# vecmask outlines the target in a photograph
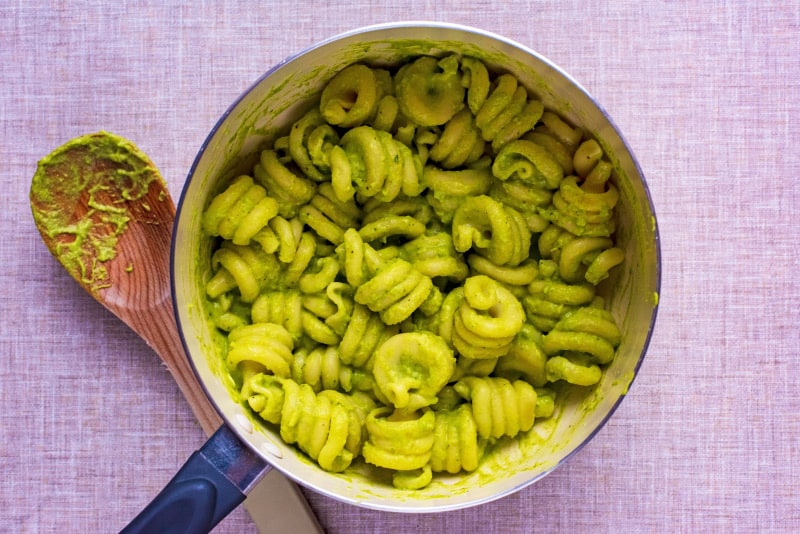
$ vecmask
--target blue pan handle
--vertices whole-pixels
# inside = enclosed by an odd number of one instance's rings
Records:
[[[121,534],[148,534],[152,533],[167,534],[206,534],[243,501],[247,493],[271,468],[262,458],[246,447],[225,424],[199,450],[192,454],[175,476],[147,507],[129,524],[122,530]]]

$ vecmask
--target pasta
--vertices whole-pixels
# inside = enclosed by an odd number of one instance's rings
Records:
[[[456,210],[452,223],[453,240],[456,251],[463,253],[473,248],[478,254],[486,257],[496,265],[518,265],[529,257],[531,235],[523,218],[517,211],[486,195],[467,198]]]
[[[336,347],[325,347],[321,346],[311,350],[302,349],[295,352],[291,370],[291,378],[298,383],[307,384],[317,393],[323,390],[342,390],[348,393],[354,389],[364,388],[367,383],[371,388],[371,380],[363,379],[359,385],[359,377],[354,375],[354,370],[340,361]]]
[[[481,138],[480,132],[474,123],[474,119],[470,111],[466,107],[446,123],[441,134],[432,145],[428,154],[429,158],[445,169],[450,169],[474,163],[484,155],[485,141]]]
[[[427,196],[428,202],[439,219],[445,224],[450,224],[457,209],[467,198],[487,193],[492,185],[493,178],[489,169],[442,170],[434,166],[425,166],[423,174],[425,184],[430,188]]]
[[[503,147],[498,153],[492,166],[492,173],[500,180],[506,180],[512,178],[546,189],[556,189],[563,179],[563,168],[553,156],[544,148],[534,142],[522,139],[514,141]]]
[[[228,335],[229,347],[226,364],[231,368],[237,368],[240,364],[244,364],[248,370],[265,370],[277,376],[290,377],[290,366],[293,360],[293,353],[294,343],[290,333],[281,326],[270,323],[257,323],[236,328]]]
[[[591,304],[596,295],[595,286],[587,283],[579,284],[566,282],[558,278],[548,278],[543,276],[532,281],[527,287],[528,291],[522,301],[527,312],[529,322],[542,332],[549,332],[563,316],[582,307]],[[556,266],[551,262],[542,260],[544,273],[549,269],[555,270]]]
[[[235,288],[244,302],[252,303],[262,291],[271,287],[271,270],[277,268],[277,261],[275,257],[263,251],[260,247],[235,245],[231,242],[226,242],[212,255],[212,265],[216,270],[216,274],[209,282],[207,286],[207,292],[210,297],[220,295]]]
[[[364,125],[349,130],[342,137],[340,144],[333,147],[330,154],[332,187],[338,199],[344,202],[350,200],[357,193],[366,197],[375,197],[387,202],[393,200],[402,193],[411,196],[419,195],[420,185],[420,167],[410,149],[386,132]]]
[[[562,351],[574,351],[586,355],[599,364],[607,364],[613,359],[615,349],[620,342],[621,333],[609,311],[588,306],[577,309],[572,313],[566,315],[556,324],[554,328],[543,337],[542,348],[549,356]]]
[[[319,236],[335,245],[341,244],[345,229],[359,226],[360,211],[352,200],[342,201],[336,194],[330,181],[320,185],[315,196],[311,198],[308,204],[302,207],[299,211],[300,220],[313,230]]]
[[[312,108],[299,120],[292,125],[288,140],[288,148],[291,158],[306,176],[317,182],[322,182],[329,178],[330,174],[329,157],[329,152],[339,141],[339,137],[335,129],[325,121],[318,109]]]
[[[463,471],[471,471],[476,470],[485,449],[486,440],[479,438],[476,424],[469,405],[463,404],[455,409],[438,413],[435,421],[434,440],[431,452],[430,467],[433,472],[447,472],[453,474]]]
[[[327,393],[316,394],[308,384],[299,384],[292,380],[260,374],[255,376],[249,381],[251,391],[262,395],[250,395],[247,400],[250,406],[263,417],[279,425],[281,437],[288,443],[295,444],[328,471],[341,472],[348,467],[356,455],[360,453],[361,441],[361,421],[364,417],[364,410],[354,401],[341,394],[335,396]],[[259,381],[265,383],[268,387],[259,387]],[[267,400],[267,395],[272,395],[271,399]],[[271,384],[272,391],[267,390]]]
[[[472,411],[476,426],[478,436],[487,439],[492,438],[496,439],[505,436],[512,437],[531,428],[535,419],[537,395],[533,387],[527,382],[520,380],[512,382],[504,378],[478,377],[465,377],[454,385],[455,390],[467,400],[471,401]]]
[[[542,347],[542,333],[529,323],[525,323],[511,345],[505,357],[499,359],[494,371],[497,376],[501,376],[510,380],[522,379],[536,387],[544,386],[549,381],[546,372],[546,366],[548,358]]]
[[[265,150],[261,153],[260,162],[254,166],[254,178],[278,200],[280,208],[279,213],[285,217],[292,217],[296,212],[298,207],[306,203],[313,197],[316,188],[312,181],[296,173],[281,162],[275,150]]]
[[[497,152],[507,143],[516,139],[533,128],[545,110],[541,101],[529,99],[526,89],[520,85],[515,77],[509,74],[501,74],[495,81],[493,89],[476,113],[476,124],[480,129],[484,139],[491,142],[493,150]]]
[[[419,56],[392,70],[354,63],[334,75],[314,103],[260,154],[251,174],[234,176],[210,201],[202,219],[202,229],[212,242],[209,276],[205,282],[210,320],[225,338],[224,359],[243,404],[325,470],[339,473],[358,461],[392,472],[393,486],[411,491],[426,487],[441,473],[473,472],[495,445],[529,431],[538,420],[558,413],[557,394],[562,387],[591,387],[600,382],[621,341],[621,331],[598,295],[598,287],[626,257],[615,241],[615,207],[618,201],[613,172],[600,144],[544,105],[510,73],[493,73],[477,57]]]
[[[438,126],[444,124],[464,107],[464,92],[459,71],[459,63],[455,55],[439,59],[429,56],[423,56],[401,67],[395,77],[395,85],[399,106],[402,113],[418,126]]]
[[[363,125],[375,113],[380,97],[378,81],[375,70],[364,65],[354,64],[342,70],[333,77],[323,90],[320,104],[321,116],[332,125],[348,128]]]
[[[397,409],[411,411],[432,405],[437,401],[437,394],[449,380],[454,370],[455,360],[452,351],[441,338],[429,333],[399,333],[386,340],[376,351],[373,357],[373,372],[377,393]]]
[[[368,439],[363,446],[364,460],[377,466],[395,470],[394,486],[412,489],[426,485],[431,479],[429,463],[431,457],[434,438],[435,415],[431,410],[425,410],[418,414],[393,411],[389,408],[377,408],[368,414],[366,424]],[[396,446],[401,440],[405,445],[400,451]]]
[[[303,332],[302,316],[303,308],[302,294],[294,289],[285,291],[271,291],[260,294],[252,304],[251,315],[253,323],[268,323],[283,326],[292,336],[295,342],[299,342]]]
[[[455,252],[451,235],[447,232],[437,232],[420,235],[401,246],[400,254],[413,265],[416,270],[431,278],[445,277],[455,280],[464,280],[469,272],[467,263]]]
[[[522,305],[510,291],[488,276],[479,275],[466,279],[463,288],[463,297],[452,318],[452,333],[449,338],[454,348],[464,357],[475,359],[500,358],[508,353],[515,338],[522,328],[526,319]]]
[[[624,259],[624,254],[622,250],[613,246],[613,240],[608,237],[579,237],[555,224],[549,224],[539,237],[538,246],[542,257],[551,258],[558,262],[559,274],[562,279],[571,282],[579,282],[584,280],[594,285],[608,277],[610,269],[621,263]]]
[[[364,306],[356,304],[353,309],[352,315],[342,336],[339,348],[339,356],[343,363],[350,364],[361,367],[369,361],[376,348],[397,331],[396,327],[389,326],[382,322],[379,316]]]
[[[613,209],[619,197],[616,187],[608,183],[612,170],[611,164],[602,159],[602,149],[595,140],[589,139],[579,146],[573,157],[575,169],[579,176],[572,175],[565,179],[553,197],[553,206],[542,214],[555,224],[577,236],[584,237],[608,237],[614,233]],[[578,184],[578,179],[582,179],[582,184]]]
[[[203,222],[205,231],[212,235],[216,235],[232,241],[235,245],[248,245],[253,238],[266,227],[270,220],[278,214],[278,203],[275,199],[268,196],[264,188],[254,183],[251,177],[243,175],[235,179],[223,194],[218,195],[205,213]]]

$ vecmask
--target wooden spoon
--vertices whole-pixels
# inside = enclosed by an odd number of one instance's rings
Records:
[[[133,143],[111,133],[99,132],[71,140],[40,161],[31,185],[30,200],[35,223],[49,250],[84,289],[146,341],[159,356],[174,378],[205,432],[211,436],[223,422],[198,382],[182,347],[174,316],[170,285],[169,255],[175,208],[164,180],[152,162]],[[271,470],[251,493],[244,504],[261,532],[323,532],[303,496],[295,485],[276,470]]]

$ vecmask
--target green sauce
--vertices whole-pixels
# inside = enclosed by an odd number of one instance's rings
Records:
[[[92,292],[110,286],[109,274],[105,264],[116,257],[119,239],[127,229],[131,217],[130,202],[141,200],[148,193],[151,183],[156,182],[163,185],[163,180],[152,162],[133,143],[105,131],[74,138],[40,160],[31,184],[30,199],[34,220],[51,251],[74,278]],[[152,208],[142,201],[139,208],[147,213]],[[158,200],[164,200],[167,196],[163,191]],[[128,273],[134,266],[128,265]]]

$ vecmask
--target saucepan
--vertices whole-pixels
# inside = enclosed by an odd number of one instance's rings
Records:
[[[276,469],[304,487],[347,504],[393,512],[435,512],[465,508],[496,500],[529,486],[557,468],[589,442],[607,422],[626,395],[642,363],[656,320],[660,282],[660,248],[653,204],[641,170],[631,150],[609,116],[578,82],[541,55],[504,37],[474,28],[442,23],[406,22],[366,27],[335,36],[281,62],[265,74],[230,106],[203,143],[190,171],[179,202],[172,243],[171,274],[175,313],[185,350],[206,393],[226,423],[191,459],[160,494],[129,527],[129,531],[207,531],[241,502],[250,487],[270,469]],[[606,307],[618,321],[621,333],[617,354],[596,386],[571,388],[559,395],[555,414],[520,438],[494,448],[474,471],[435,476],[428,486],[417,490],[397,489],[360,460],[341,473],[326,472],[295,447],[284,443],[277,428],[264,424],[240,398],[226,365],[220,334],[210,322],[204,285],[212,273],[211,254],[213,242],[203,230],[203,212],[230,179],[252,170],[263,147],[268,146],[310,107],[328,81],[344,67],[356,63],[392,67],[420,55],[442,57],[451,54],[478,57],[494,72],[511,73],[546,106],[599,141],[613,167],[613,179],[619,192],[614,239],[626,259],[603,284]]]

